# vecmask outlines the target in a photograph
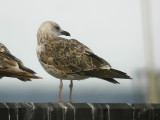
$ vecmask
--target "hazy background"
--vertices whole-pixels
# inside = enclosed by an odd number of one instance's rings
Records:
[[[118,80],[121,84],[117,85],[98,79],[92,78],[81,81],[74,81],[73,98],[73,102],[149,102],[147,75],[148,65],[151,63],[146,60],[151,56],[148,56],[148,47],[152,47],[152,60],[153,64],[152,67],[156,76],[156,80],[159,80],[160,56],[159,52],[160,38],[160,0],[83,0],[6,0],[0,0],[0,42],[4,44],[10,51],[15,56],[23,61],[26,66],[36,71],[39,76],[43,77],[43,79],[35,80],[31,82],[22,82],[13,78],[4,78],[0,80],[0,102],[57,102],[58,100],[59,80],[49,75],[41,66],[37,58],[36,51],[37,41],[36,37],[37,31],[42,22],[49,20],[56,21],[62,28],[70,33],[72,38],[74,38],[85,44],[97,54],[109,62],[113,68],[121,70],[128,73],[129,75],[133,77],[133,80],[126,80],[124,79]],[[69,81],[64,81],[63,96],[63,101],[68,101],[69,91]],[[151,38],[152,45],[147,47],[148,43],[146,38]],[[160,82],[158,81],[156,85],[159,86]],[[149,18],[142,14],[145,13]],[[145,1],[150,3],[146,5]],[[144,31],[148,29],[148,33]],[[148,28],[143,27],[145,26],[149,26]],[[149,19],[150,21],[144,22]],[[143,7],[147,5],[147,8]]]

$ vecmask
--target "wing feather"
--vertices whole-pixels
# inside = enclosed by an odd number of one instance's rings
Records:
[[[34,74],[36,73],[32,70],[24,66],[22,61],[14,56],[14,55],[11,54],[9,50],[5,47],[6,46],[1,43],[0,44],[0,67],[3,68],[18,68],[24,71],[28,72],[32,74]]]
[[[66,73],[76,73],[82,71],[86,71],[96,69],[106,65],[110,66],[108,62],[97,56],[87,47],[83,44],[74,39],[69,39],[71,40],[65,39],[65,40],[59,37],[60,38],[56,41],[54,37],[54,41],[50,41],[50,44],[44,44],[44,46],[45,50],[40,54],[40,58],[43,63],[53,66],[59,70],[63,71]]]

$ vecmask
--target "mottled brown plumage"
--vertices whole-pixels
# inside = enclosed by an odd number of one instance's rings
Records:
[[[130,77],[125,73],[111,68],[111,65],[106,61],[102,58],[96,55],[86,46],[78,41],[74,39],[67,39],[60,37],[57,36],[62,35],[69,35],[69,33],[65,31],[63,31],[57,23],[50,21],[48,21],[43,23],[40,27],[38,31],[37,38],[38,42],[37,53],[39,60],[44,69],[50,74],[62,80],[63,79],[71,80],[71,86],[73,86],[72,80],[79,80],[84,79],[90,77],[95,77],[106,80],[113,83],[119,83],[113,78],[119,78],[130,79]],[[62,81],[60,86],[62,87]],[[60,100],[61,102],[61,97]],[[71,97],[70,100],[71,102]]]
[[[30,81],[31,78],[38,79],[40,79],[40,77],[36,76],[34,71],[24,66],[21,60],[20,60],[11,54],[7,48],[1,43],[0,44],[0,75],[1,79],[3,77],[15,77],[23,81]]]
[[[88,48],[76,40],[72,39],[71,40],[63,39],[63,40],[59,38],[59,39],[60,40],[56,39],[49,41],[50,44],[44,44],[45,51],[41,52],[40,57],[41,61],[49,65],[56,67],[57,69],[62,71],[66,73],[74,73],[82,71],[86,71],[96,69],[98,69],[103,66],[106,65],[110,66],[108,63],[101,58],[95,59],[95,57],[91,57],[90,53],[91,54],[92,54]]]

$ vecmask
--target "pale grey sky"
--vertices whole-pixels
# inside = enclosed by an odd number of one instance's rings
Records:
[[[58,88],[59,80],[54,78],[44,71],[39,62],[37,58],[36,51],[37,41],[36,37],[37,31],[41,23],[48,20],[52,20],[57,22],[62,28],[70,33],[72,38],[74,38],[85,44],[97,54],[106,60],[116,69],[122,70],[132,76],[136,69],[145,68],[145,58],[144,53],[142,28],[141,13],[141,9],[140,0],[73,0],[13,0],[15,1],[7,0],[1,0],[0,5],[0,42],[6,45],[6,46],[11,52],[13,54],[24,62],[24,64],[37,72],[39,76],[41,76],[45,79],[41,80],[36,80],[31,83],[26,83],[35,87],[39,82],[43,84],[44,83],[52,84]],[[160,30],[160,13],[159,15],[160,7],[160,0],[151,0],[152,14],[153,31],[154,45],[154,49],[156,66],[160,67],[159,61],[160,61],[159,48],[160,40],[159,42],[160,36],[159,32]],[[89,84],[93,81],[95,83],[100,83],[102,88],[110,86],[115,87],[109,83],[104,84],[106,81],[92,79],[92,80],[90,80],[83,81],[83,84]],[[122,84],[118,87],[125,88],[131,91],[132,81],[128,80],[118,80]],[[7,86],[6,82],[21,85],[19,84],[25,85],[17,80],[8,79],[8,80],[1,82]],[[79,82],[75,82],[75,84],[79,85]]]

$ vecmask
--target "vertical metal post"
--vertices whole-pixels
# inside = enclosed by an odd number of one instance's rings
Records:
[[[150,4],[150,0],[141,0],[141,4],[142,18],[143,32],[144,40],[145,54],[146,58],[145,58],[147,66],[147,72],[148,86],[149,102],[156,103],[158,102],[158,88],[155,69],[154,65],[154,61],[153,44],[152,32],[151,21],[151,15]]]

